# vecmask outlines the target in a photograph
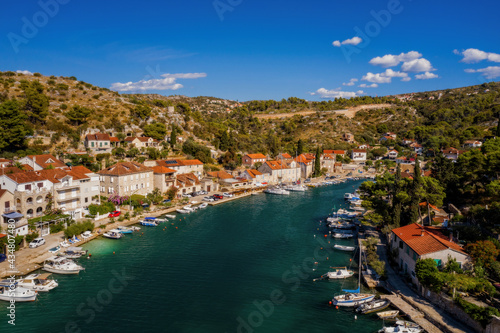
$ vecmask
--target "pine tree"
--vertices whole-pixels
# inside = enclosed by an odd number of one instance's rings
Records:
[[[318,145],[316,152],[315,162],[314,167],[314,174],[313,172],[314,177],[320,177],[321,175],[321,168],[320,161],[321,151],[319,146]]]
[[[220,141],[220,150],[225,151],[226,151],[229,149],[230,143],[230,139],[228,134],[227,131],[224,131],[222,134]]]

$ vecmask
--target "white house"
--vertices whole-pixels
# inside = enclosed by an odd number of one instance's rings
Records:
[[[398,156],[398,151],[393,149],[394,150],[390,150],[388,153],[388,158],[392,160],[395,160]]]
[[[294,161],[287,163],[279,161],[267,161],[259,167],[258,171],[264,174],[268,174],[269,182],[273,183],[290,182],[294,182],[300,179],[301,175],[301,171],[300,167],[298,167],[296,162]]]
[[[351,155],[351,159],[354,161],[366,161],[367,157],[367,151],[364,149],[353,149]]]
[[[44,154],[42,155],[29,155],[23,158],[18,161],[19,163],[24,165],[28,165],[36,171],[42,170],[48,168],[64,168],[67,166],[63,162],[59,160],[50,154]]]
[[[482,146],[482,142],[477,140],[466,140],[463,146],[466,148],[477,148]]]

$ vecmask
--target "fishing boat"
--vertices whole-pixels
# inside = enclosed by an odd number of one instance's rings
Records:
[[[152,220],[141,220],[139,223],[144,226],[154,227],[158,226],[158,223],[156,221]]]
[[[330,272],[328,272],[325,274],[326,278],[331,279],[343,279],[351,277],[354,275],[354,271],[346,269],[348,268],[346,267],[329,267],[335,269],[334,271]]]
[[[378,312],[377,315],[379,318],[384,320],[389,319],[393,319],[397,317],[399,313],[399,310],[388,310],[390,311],[386,311]]]
[[[114,229],[103,234],[104,237],[111,239],[119,239],[123,237],[123,233],[122,235],[118,230]]]
[[[352,193],[345,193],[344,195],[344,199],[347,200],[348,200],[352,199],[353,195]]]
[[[63,256],[70,259],[75,259],[87,254],[87,251],[82,249],[82,247],[69,247],[63,252]]]
[[[358,284],[358,288],[354,290],[343,289],[346,294],[339,295],[335,296],[332,300],[332,304],[336,306],[352,307],[360,305],[372,301],[376,295],[361,293],[360,290],[361,268],[361,251],[360,250],[359,261],[359,267]]]
[[[60,257],[52,257],[44,261],[44,265],[42,269],[49,272],[59,274],[78,274],[82,270],[84,270],[84,268],[68,258],[59,256]]]
[[[176,209],[177,212],[181,214],[187,214],[191,212],[184,209]]]
[[[169,222],[168,221],[166,218],[150,217],[145,217],[144,220],[147,221],[153,221],[157,223],[157,224],[165,222]]]
[[[203,209],[207,207],[208,205],[208,203],[204,203],[200,204],[197,208],[199,209]]]
[[[335,233],[331,236],[338,239],[348,239],[353,237],[353,234],[351,233]]]
[[[52,273],[42,273],[40,274],[32,274],[25,277],[16,281],[20,287],[26,288],[33,291],[47,292],[53,289],[59,285],[54,279],[47,279]]]
[[[174,215],[167,214],[163,216],[165,216],[165,217],[173,219],[177,216]]]
[[[336,249],[343,251],[354,251],[355,249],[355,247],[353,246],[347,246],[335,244],[334,247]]]
[[[197,209],[196,208],[191,206],[192,205],[187,205],[182,208],[182,209],[187,211],[189,212],[193,212]]]
[[[356,312],[363,313],[361,314],[366,314],[376,312],[382,310],[386,308],[390,305],[390,301],[386,299],[379,299],[377,300],[373,300],[369,302],[363,304],[357,308],[356,307]]]
[[[284,189],[277,187],[273,188],[269,188],[265,190],[264,191],[264,192],[269,194],[284,195],[289,195],[290,193],[290,192]]]
[[[28,289],[23,287],[18,286],[17,282],[12,283],[8,280],[4,280],[0,282],[0,300],[11,302],[13,301],[18,302],[22,302],[35,301],[37,296],[37,292]]]
[[[288,191],[298,192],[302,192],[306,191],[306,187],[302,185],[289,185],[284,188],[284,189]]]
[[[381,333],[420,333],[424,331],[420,326],[412,322],[404,321],[396,321],[396,322],[395,326],[381,328],[378,332]]]

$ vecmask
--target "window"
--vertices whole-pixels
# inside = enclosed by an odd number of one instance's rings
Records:
[[[110,182],[113,183],[114,181],[114,177],[110,177]]]
[[[31,191],[31,184],[27,185],[25,185],[25,190],[27,191]]]
[[[441,259],[434,259],[435,262],[437,267],[439,267],[437,268],[441,267],[442,263]]]
[[[37,187],[40,188],[44,187],[43,186],[43,182],[39,182],[38,184],[37,182]]]
[[[91,142],[91,147],[94,147],[94,142]]]
[[[408,244],[406,247],[406,254],[409,255],[409,251],[410,251]]]
[[[414,251],[413,253],[413,260],[416,261],[417,259],[417,255]]]
[[[88,198],[85,198],[85,203],[88,203]]]
[[[5,209],[8,210],[9,210],[10,206],[10,201],[6,201],[5,204]]]
[[[400,239],[399,244],[399,248],[402,249],[403,249],[403,243]]]

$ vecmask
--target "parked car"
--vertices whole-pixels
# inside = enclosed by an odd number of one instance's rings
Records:
[[[7,257],[6,256],[5,254],[1,253],[0,256],[0,262],[1,262],[5,261]]]
[[[213,197],[218,199],[222,199],[225,197],[223,195],[219,194],[214,194]]]
[[[209,193],[206,191],[202,190],[201,192],[200,190],[200,195],[206,195]]]
[[[189,194],[182,194],[182,197],[185,198],[190,198],[193,197]]]
[[[211,197],[207,197],[209,196],[205,197],[202,199],[202,201],[211,202],[215,201],[215,199]]]
[[[107,216],[111,218],[112,217],[116,217],[120,216],[121,212],[119,211],[114,211],[112,212]]]
[[[165,199],[161,202],[165,204],[166,203],[168,203],[172,201],[169,199]]]
[[[45,244],[45,239],[40,237],[33,240],[33,241],[29,243],[29,247],[31,248],[35,248]]]
[[[223,196],[226,197],[230,198],[234,196],[233,194],[226,192],[225,193],[224,191]]]

